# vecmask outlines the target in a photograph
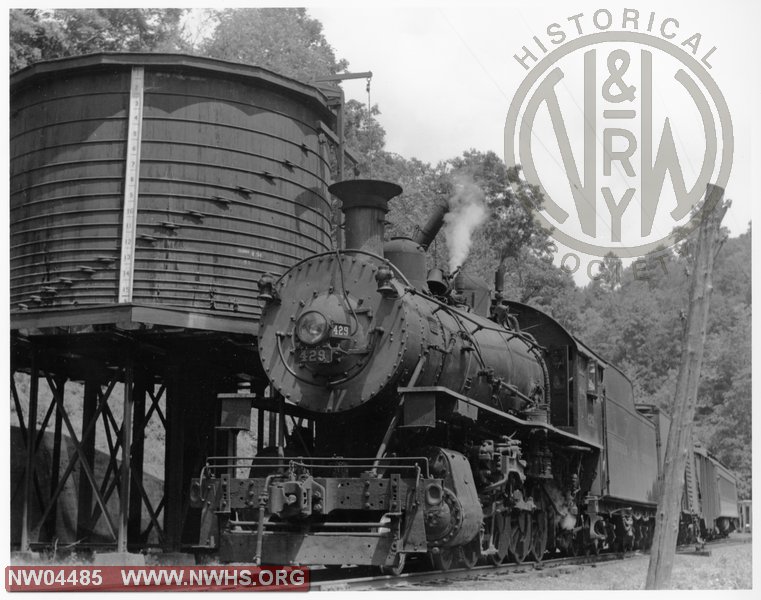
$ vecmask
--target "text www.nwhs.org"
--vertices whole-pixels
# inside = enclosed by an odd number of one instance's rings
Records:
[[[309,572],[307,568],[289,567],[121,567],[86,568],[85,567],[6,567],[6,591],[173,591],[254,591],[258,589],[270,591],[305,591],[309,589]]]

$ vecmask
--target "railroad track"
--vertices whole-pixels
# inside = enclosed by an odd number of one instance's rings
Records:
[[[540,562],[526,561],[520,564],[510,563],[497,566],[489,565],[477,566],[470,569],[465,568],[451,569],[446,571],[432,570],[411,571],[398,576],[385,575],[367,576],[360,575],[333,580],[330,575],[323,576],[321,571],[312,571],[311,591],[375,590],[374,589],[406,588],[434,582],[440,583],[444,579],[450,580],[455,579],[463,580],[480,578],[485,575],[497,575],[551,569],[565,566],[582,565],[624,559],[620,554],[611,553],[591,556],[568,557],[544,560]],[[627,557],[641,554],[637,553],[627,553]]]
[[[407,589],[423,586],[428,583],[439,585],[445,580],[457,580],[480,579],[486,576],[497,576],[518,573],[537,572],[571,566],[580,566],[628,559],[643,556],[648,553],[640,551],[631,551],[624,554],[613,552],[591,555],[546,559],[539,562],[526,561],[522,563],[507,563],[499,566],[487,565],[477,566],[471,569],[461,568],[444,571],[436,570],[414,570],[415,564],[409,562],[410,571],[398,576],[386,575],[367,575],[368,568],[351,568],[342,570],[340,578],[336,578],[336,573],[325,570],[312,570],[311,591],[379,590],[386,589]],[[712,541],[706,544],[705,549],[722,545],[749,543],[748,540],[734,540],[730,538]],[[689,554],[697,552],[692,546],[682,546],[676,550],[681,554]]]

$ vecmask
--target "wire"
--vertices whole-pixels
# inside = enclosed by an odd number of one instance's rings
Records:
[[[438,9],[438,11],[466,49],[489,79],[506,100],[510,102],[510,99],[496,80],[481,62],[478,57],[441,9]],[[566,173],[566,169],[560,163],[541,138],[537,135],[532,127],[530,130],[531,137],[538,142],[555,164],[562,173]],[[589,206],[594,208],[594,203],[583,193],[580,195]],[[570,92],[566,86],[575,105],[580,109],[578,103]],[[602,221],[607,227],[610,232],[611,226],[603,219]],[[616,162],[616,167],[621,178],[620,166]],[[519,10],[519,14],[526,24],[525,19]],[[599,136],[596,135],[598,142],[600,142]]]
[[[353,336],[356,332],[358,328],[358,319],[346,291],[344,274],[341,253],[337,247],[335,252],[339,270],[341,287],[342,294],[346,304],[354,320],[354,326],[353,330],[350,330],[350,336]]]

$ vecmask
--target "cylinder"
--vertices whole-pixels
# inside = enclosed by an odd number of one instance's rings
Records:
[[[344,215],[344,221],[345,245],[346,249],[360,250],[383,256],[383,248],[385,224],[385,216],[388,211],[388,201],[394,197],[402,193],[402,188],[390,182],[375,180],[348,180],[333,184],[328,188],[331,193],[342,201],[342,208]]]

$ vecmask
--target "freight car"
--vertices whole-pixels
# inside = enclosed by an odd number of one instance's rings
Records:
[[[739,516],[737,500],[737,480],[735,475],[715,457],[711,455],[699,444],[695,444],[687,461],[684,477],[679,530],[677,540],[678,545],[691,544],[726,536],[737,528],[739,523]],[[655,425],[656,445],[658,452],[659,480],[662,476],[662,468],[665,456],[665,447],[670,421],[669,416],[651,405],[637,405],[637,410],[648,417]]]
[[[739,518],[737,496],[737,484],[735,475],[703,448],[696,446],[692,455],[693,460],[688,466],[687,473],[691,471],[696,474],[694,489],[686,489],[683,504],[687,504],[687,497],[689,499],[688,509],[698,515],[701,536],[705,539],[711,539],[719,537],[725,537],[737,528]]]
[[[490,561],[541,559],[546,553],[575,553],[648,546],[651,540],[660,474],[658,423],[637,409],[629,379],[542,311],[503,298],[499,275],[494,296],[479,278],[460,271],[455,278],[425,268],[425,252],[442,223],[444,208],[413,236],[384,243],[384,220],[389,202],[402,188],[389,182],[354,180],[333,184],[329,191],[343,202],[346,248],[303,259],[279,278],[264,276],[259,281],[259,299],[264,301],[259,336],[259,355],[274,395],[254,400],[254,406],[267,407],[280,422],[277,438],[254,459],[211,457],[191,488],[191,504],[202,510],[198,550],[218,552],[221,560],[279,564],[376,565],[388,572],[400,573],[408,555],[428,556],[436,567],[473,566],[480,557]],[[286,416],[300,420],[288,432],[284,426]]]

